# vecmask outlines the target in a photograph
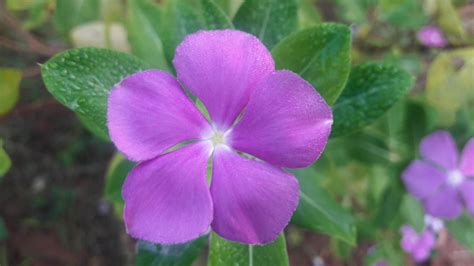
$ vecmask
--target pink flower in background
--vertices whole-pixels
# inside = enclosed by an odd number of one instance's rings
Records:
[[[420,148],[421,160],[415,160],[406,168],[402,174],[402,179],[408,191],[423,203],[426,213],[439,218],[453,219],[459,216],[462,212],[464,204],[470,213],[474,215],[474,138],[470,139],[464,148],[462,154],[459,159],[458,151],[455,143],[449,132],[443,131],[438,131],[427,136],[421,141]]]
[[[421,44],[426,45],[424,46],[431,47],[440,48],[446,46],[448,43],[442,32],[438,27],[430,26],[425,26],[419,30],[417,34],[417,38]]]
[[[113,88],[108,101],[108,126],[111,138],[119,150],[132,160],[140,162],[127,176],[122,192],[125,201],[124,218],[128,233],[136,238],[163,244],[181,243],[191,240],[208,231],[210,227],[221,236],[229,240],[252,244],[261,244],[273,241],[288,223],[299,201],[299,186],[295,177],[282,168],[298,168],[310,166],[321,154],[329,136],[332,123],[332,110],[310,84],[294,73],[285,70],[277,71],[270,53],[256,37],[243,32],[232,30],[213,31],[201,31],[189,36],[178,46],[173,62],[176,69],[177,79],[165,72],[158,70],[148,70],[128,76]],[[210,121],[204,117],[187,95],[181,84],[185,87],[203,103],[209,113]],[[212,176],[209,187],[206,175],[207,166],[212,163]]]
[[[404,225],[401,229],[402,238],[400,244],[403,250],[411,255],[413,259],[417,262],[422,262],[427,260],[430,256],[435,244],[435,235],[432,231],[428,230],[424,230],[422,233],[418,234],[414,228],[409,225]]]

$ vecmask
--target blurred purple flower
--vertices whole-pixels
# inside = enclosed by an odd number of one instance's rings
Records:
[[[388,263],[383,259],[380,260],[375,263],[371,264],[371,266],[388,266]]]
[[[402,174],[402,178],[408,191],[423,203],[426,213],[439,218],[453,219],[459,216],[462,212],[464,203],[470,213],[474,215],[474,138],[471,138],[466,145],[460,158],[459,157],[456,145],[451,135],[445,131],[438,131],[427,136],[421,141],[420,148],[420,153],[423,160],[415,160],[406,168]]]
[[[448,42],[444,36],[442,31],[437,27],[433,26],[425,26],[420,29],[417,34],[417,38],[421,44],[422,44],[428,47],[432,47],[439,48],[446,46]]]
[[[288,223],[299,201],[299,186],[296,178],[282,169],[307,167],[317,159],[325,147],[332,124],[332,110],[311,85],[296,74],[285,70],[275,70],[275,65],[270,53],[256,37],[243,32],[232,30],[213,31],[201,31],[188,36],[177,48],[173,63],[176,69],[177,79],[165,72],[158,70],[147,70],[128,76],[113,88],[108,101],[108,126],[111,138],[119,150],[132,160],[141,162],[127,176],[121,193],[125,201],[124,218],[128,233],[136,238],[164,244],[181,243],[195,238],[211,229],[228,240],[252,244],[261,244],[273,241]],[[199,111],[183,89],[181,84],[199,99],[209,112],[210,123]],[[206,167],[212,158],[212,177],[209,188],[206,178]],[[260,160],[251,159],[241,153],[249,154]]]
[[[434,233],[438,233],[444,228],[444,224],[442,220],[437,218],[430,215],[425,215],[424,218],[425,227],[430,230],[434,232]]]
[[[400,244],[403,250],[411,255],[413,259],[417,262],[422,262],[427,260],[430,256],[432,250],[435,244],[435,234],[430,230],[425,230],[419,235],[412,226],[408,225],[403,225],[401,229],[402,238]]]

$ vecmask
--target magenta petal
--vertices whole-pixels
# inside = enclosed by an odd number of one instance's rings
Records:
[[[461,214],[462,210],[462,204],[456,189],[450,186],[444,186],[435,193],[429,197],[425,199],[424,204],[426,213],[439,218],[449,219],[453,219],[457,217]]]
[[[451,170],[457,168],[458,158],[458,153],[456,145],[450,133],[446,131],[437,131],[423,138],[420,145],[420,153],[422,157],[446,169]]]
[[[294,176],[264,162],[243,158],[226,147],[218,146],[215,151],[213,166],[213,173],[211,185],[211,192],[214,204],[214,219],[212,223],[213,230],[226,239],[249,244],[264,244],[274,240],[288,223],[297,206],[299,198],[299,185]]]
[[[465,146],[462,153],[460,165],[460,170],[464,176],[467,176],[474,177],[474,138],[471,138]]]
[[[155,157],[167,149],[183,141],[200,138],[206,132],[210,130],[210,125],[189,99],[174,77],[165,72],[157,70],[148,70],[128,76],[113,88],[108,100],[108,112],[107,116],[110,135],[112,140],[119,150],[132,160],[139,161],[150,159]]]
[[[474,179],[470,179],[465,181],[460,185],[459,189],[467,208],[470,213],[474,216]]]
[[[436,192],[445,181],[447,177],[445,173],[442,172],[435,167],[428,163],[419,160],[415,160],[406,168],[402,174],[402,179],[408,191],[414,196],[419,199],[423,199],[431,195]]]
[[[184,147],[140,164],[131,171],[127,177],[123,187],[122,193],[125,203],[124,218],[128,233],[135,238],[162,244],[182,243],[193,239],[206,232],[209,228],[213,214],[213,208],[209,188],[206,181],[206,166],[212,147],[206,142],[198,142]]]
[[[241,119],[231,131],[228,137],[229,145],[236,149],[253,155],[275,165],[292,168],[306,167],[314,162],[322,152],[327,142],[332,123],[332,111],[324,100],[311,85],[297,75],[289,71],[276,71],[263,80],[259,85],[251,97],[246,110]]]
[[[234,30],[216,30],[214,31],[202,31],[189,35],[177,48],[173,63],[176,69],[178,78],[186,87],[204,103],[218,129],[224,131],[232,125],[247,103],[250,95],[259,81],[274,70],[274,62],[270,53],[258,39],[250,34]]]

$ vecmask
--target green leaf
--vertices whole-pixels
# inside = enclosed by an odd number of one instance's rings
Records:
[[[105,133],[101,127],[100,127],[95,123],[87,118],[87,117],[77,114],[78,119],[87,130],[100,139],[104,141],[109,142],[111,141],[106,131]]]
[[[11,166],[11,162],[10,158],[6,152],[3,148],[3,143],[1,139],[0,140],[0,181],[1,181],[3,176],[7,173]]]
[[[45,0],[7,0],[6,3],[6,7],[8,10],[15,11],[27,10],[33,7],[44,4],[47,1]]]
[[[198,257],[207,242],[208,236],[204,236],[183,244],[169,245],[155,245],[155,244],[143,241],[139,241],[137,245],[136,266],[190,266],[194,260]]]
[[[347,85],[340,97],[333,106],[334,123],[331,136],[334,137],[348,134],[369,125],[381,116],[401,98],[412,84],[412,80],[409,74],[403,70],[396,67],[383,65],[372,63],[366,63],[354,67],[350,75]]]
[[[147,62],[152,66],[161,69],[166,70],[169,68],[164,53],[162,41],[159,32],[159,27],[162,14],[158,5],[145,0],[128,0],[128,18],[127,23],[129,42],[130,42],[133,54]]]
[[[233,20],[235,27],[240,30],[250,33],[256,36],[270,49],[281,40],[296,29],[298,21],[297,14],[297,5],[296,0],[246,0],[239,9]]]
[[[292,171],[296,176],[300,184],[300,201],[297,209],[292,218],[292,223],[313,231],[330,235],[346,242],[354,246],[356,239],[356,235],[355,220],[348,211],[342,208],[320,185],[317,179],[315,170],[311,168],[306,169],[296,170]]]
[[[106,182],[104,194],[105,199],[106,199],[112,203],[118,216],[122,218],[124,203],[121,192],[122,192],[122,187],[126,177],[135,165],[135,163],[126,159],[122,154],[116,153],[111,160],[107,171],[106,178]]]
[[[446,224],[447,227],[452,236],[474,254],[474,218],[467,214],[463,214],[463,215],[456,219],[451,221],[447,221]]]
[[[20,83],[21,79],[21,72],[19,69],[9,68],[0,68],[0,116],[5,114],[11,110],[14,106],[18,100],[19,96]]]
[[[411,196],[407,194],[403,197],[400,209],[402,215],[405,219],[406,223],[410,224],[411,225],[420,233],[423,229],[425,224],[424,223],[424,211],[422,205],[416,199]]]
[[[299,23],[298,23],[300,28],[305,28],[313,25],[322,22],[322,18],[320,13],[316,6],[316,1],[314,0],[298,0],[298,13]]]
[[[0,241],[3,241],[7,236],[7,230],[3,220],[1,216],[0,219]]]
[[[232,23],[226,13],[216,4],[211,0],[201,0],[202,7],[203,11],[203,15],[205,20],[206,28],[210,30],[217,29],[224,29],[228,28],[232,29],[233,27]]]
[[[216,29],[233,28],[230,20],[220,7],[210,0],[191,1],[173,0],[167,0],[163,8],[161,23],[159,28],[166,58],[171,65],[176,47],[183,41],[186,36],[199,30],[208,29]]]
[[[340,24],[324,23],[319,25],[299,31],[289,36],[280,42],[272,51],[273,56],[275,60],[277,69],[288,69],[298,74],[313,85],[316,89],[326,100],[330,105],[333,104],[340,94],[346,82],[350,71],[351,33],[349,27]]]
[[[233,265],[238,266],[242,266],[246,265],[250,266],[254,265],[263,266],[285,266],[289,265],[285,239],[283,233],[272,243],[265,245],[246,245],[226,240],[213,233],[211,237],[211,243],[208,264],[210,266],[228,266]]]
[[[41,69],[43,80],[49,92],[60,102],[78,114],[84,117],[99,130],[104,134],[107,134],[106,118],[107,100],[110,89],[127,75],[140,71],[148,67],[146,64],[137,58],[128,54],[105,49],[95,48],[79,48],[66,51],[55,56],[42,65]]]
[[[56,0],[56,8],[54,13],[53,22],[55,28],[60,34],[67,35],[72,28],[83,23],[92,21],[97,20],[100,16],[100,1],[94,0]]]

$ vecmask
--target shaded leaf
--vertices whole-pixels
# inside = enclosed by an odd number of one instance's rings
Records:
[[[272,243],[265,245],[246,245],[226,240],[213,233],[211,236],[211,244],[208,263],[209,266],[249,265],[250,266],[254,265],[263,266],[287,266],[289,265],[285,239],[283,233]]]
[[[123,53],[105,49],[95,48],[79,48],[66,51],[55,56],[42,65],[41,69],[43,80],[48,90],[58,101],[85,118],[104,134],[107,134],[106,118],[107,100],[110,89],[127,75],[140,71],[148,67],[146,64],[140,60],[130,55]]]
[[[140,241],[137,243],[136,266],[190,266],[194,260],[198,257],[207,242],[208,236],[203,236],[199,238],[183,244],[169,245],[158,245],[144,241]]]
[[[383,65],[372,63],[366,63],[354,67],[351,72],[347,85],[340,97],[333,106],[334,123],[331,135],[333,137],[345,135],[360,129],[370,124],[380,117],[401,98],[410,87],[412,83],[412,79],[408,73],[396,67]]]
[[[109,165],[106,176],[106,182],[104,194],[105,199],[109,200],[113,205],[118,216],[118,217],[122,217],[123,210],[124,206],[124,201],[122,197],[122,187],[126,177],[131,170],[132,170],[136,163],[128,160],[120,153],[116,153],[113,157]]]
[[[88,22],[96,20],[100,17],[100,1],[94,0],[56,0],[56,7],[53,18],[53,23],[56,30],[63,35],[67,35],[71,29],[78,25]]]
[[[131,46],[133,54],[147,62],[152,66],[166,71],[169,67],[164,54],[163,45],[159,32],[159,27],[161,23],[161,11],[158,5],[145,0],[128,0],[128,18],[127,22],[128,36]]]
[[[300,184],[300,201],[297,209],[292,218],[292,223],[319,233],[323,233],[342,240],[349,244],[354,245],[356,240],[355,220],[348,211],[342,208],[320,185],[317,179],[315,170],[311,168],[291,171],[296,175]]]
[[[0,219],[0,242],[4,240],[7,236],[7,230],[3,220],[1,216]]]
[[[205,23],[206,28],[210,30],[217,29],[232,29],[233,27],[232,23],[230,19],[226,13],[216,4],[211,0],[201,0],[201,1]]]
[[[237,30],[238,29],[250,33],[256,36],[270,49],[281,40],[297,28],[297,5],[296,0],[244,0],[246,1],[242,4],[234,18],[233,22]]]
[[[313,85],[316,89],[325,99],[330,105],[334,103],[343,89],[349,74],[350,69],[351,33],[350,29],[345,25],[329,23],[325,23],[299,31],[289,36],[280,42],[272,51],[273,56],[275,60],[277,69],[288,69],[298,74]]]

